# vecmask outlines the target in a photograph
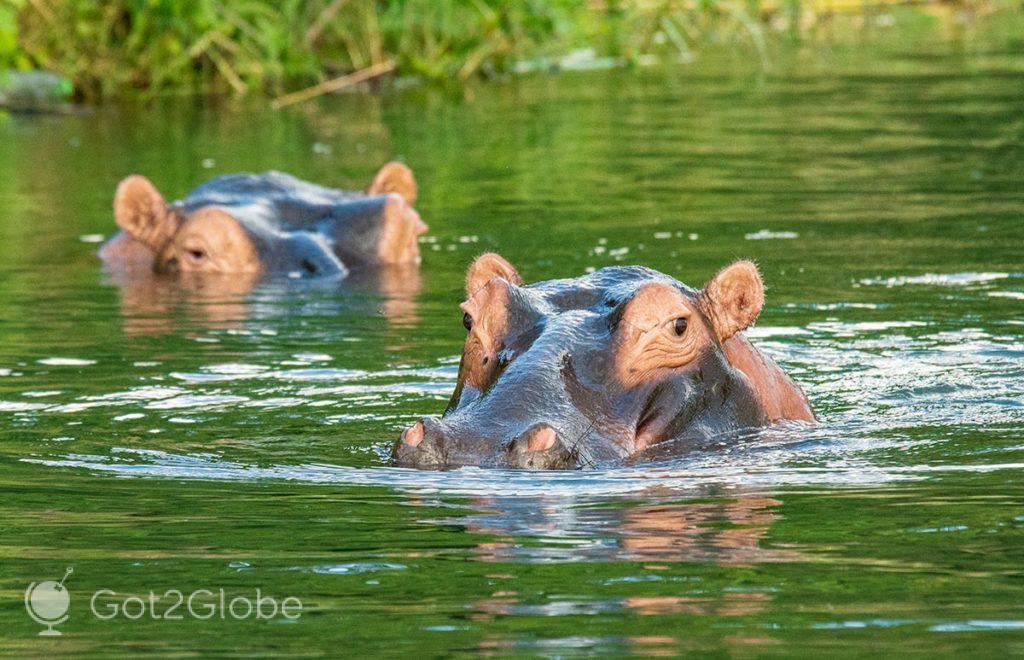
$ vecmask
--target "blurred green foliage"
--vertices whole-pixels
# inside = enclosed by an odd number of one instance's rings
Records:
[[[706,43],[742,43],[751,52],[764,54],[767,36],[813,37],[839,15],[855,28],[870,24],[873,13],[894,3],[868,4],[858,0],[278,0],[0,0],[0,69],[50,70],[72,80],[78,97],[89,100],[140,92],[149,94],[173,90],[242,93],[260,91],[274,94],[393,59],[399,74],[442,80],[459,80],[542,64],[576,49],[587,48],[588,57],[635,61],[664,54],[686,57]],[[992,11],[1020,7],[1020,0],[970,0],[919,5],[919,11],[956,22]]]

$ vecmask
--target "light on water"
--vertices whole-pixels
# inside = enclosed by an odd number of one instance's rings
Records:
[[[1021,652],[1024,542],[1024,225],[1021,221],[1021,96],[1007,84],[1024,60],[938,53],[931,57],[836,58],[829,73],[780,68],[763,77],[711,59],[697,67],[568,73],[480,86],[469,100],[418,90],[331,99],[296,112],[216,111],[182,102],[55,117],[14,117],[0,124],[0,231],[0,469],[3,585],[10,595],[73,565],[71,617],[63,627],[69,651],[253,654],[529,653],[553,656],[697,651],[797,655],[898,653],[902,650],[982,656]],[[478,468],[426,473],[390,466],[390,444],[412,419],[442,411],[456,383],[463,332],[459,307],[466,265],[487,250],[501,250],[529,281],[572,276],[607,265],[641,263],[698,286],[737,256],[756,259],[768,284],[766,309],[749,336],[802,384],[819,416],[817,426],[790,424],[724,440],[717,449],[652,464],[546,474]],[[379,164],[398,155],[412,165],[421,181],[419,211],[430,224],[421,270],[375,280],[231,282],[214,287],[141,286],[101,272],[95,243],[114,229],[109,204],[118,179],[142,171],[176,197],[215,174],[275,168],[324,184],[355,189]],[[122,594],[220,588],[240,593],[257,587],[269,594],[302,598],[305,615],[289,624],[154,621],[114,625],[88,616],[86,595],[104,587]],[[47,652],[26,642],[37,632],[18,604],[6,608],[0,652]]]

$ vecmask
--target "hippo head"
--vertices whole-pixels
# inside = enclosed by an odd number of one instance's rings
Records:
[[[739,261],[723,269],[700,291],[644,267],[610,267],[579,278],[525,285],[514,267],[498,255],[486,254],[476,260],[468,272],[463,320],[467,333],[456,388],[443,418],[423,418],[404,431],[392,451],[398,466],[440,469],[465,465],[568,469],[619,462],[634,456],[656,456],[664,446],[700,447],[715,436],[767,422],[747,379],[729,363],[722,344],[753,323],[763,306],[763,284],[756,266],[748,261]]]
[[[378,265],[417,263],[419,258],[417,237],[427,229],[412,207],[418,190],[411,171],[401,163],[391,162],[379,171],[363,197],[317,186],[274,171],[263,175],[233,175],[211,180],[180,201],[169,204],[147,178],[133,174],[119,183],[114,202],[115,220],[124,233],[104,247],[100,255],[108,261],[152,264],[155,271],[174,274],[213,273],[245,274],[272,271],[313,275],[344,273],[351,263]]]

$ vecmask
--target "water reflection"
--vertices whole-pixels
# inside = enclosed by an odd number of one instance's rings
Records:
[[[476,652],[485,657],[506,656],[510,654],[532,653],[548,657],[561,657],[564,653],[574,657],[578,655],[611,655],[653,657],[676,657],[687,651],[710,653],[706,640],[693,639],[688,635],[673,636],[669,635],[581,636],[546,638],[539,639],[526,634],[517,636],[491,635],[481,641]],[[762,646],[783,644],[781,640],[766,635],[724,635],[712,648],[717,652],[723,647],[728,651],[725,655],[742,657],[763,654]]]
[[[479,560],[497,562],[570,562],[599,560],[645,562],[705,562],[721,564],[750,564],[799,559],[797,551],[765,547],[763,542],[772,524],[779,520],[780,500],[765,495],[747,495],[693,502],[654,502],[635,500],[631,505],[575,503],[563,497],[522,498],[518,497],[476,499],[473,506],[481,512],[457,519],[445,519],[444,524],[464,524],[469,531],[490,537],[475,546],[474,553]]]
[[[484,623],[506,617],[548,617],[629,614],[642,617],[679,616],[724,619],[757,616],[768,612],[773,602],[773,588],[720,587],[672,569],[670,563],[690,562],[705,565],[747,566],[764,562],[789,562],[803,560],[797,549],[773,548],[766,540],[771,527],[783,518],[781,500],[764,493],[697,493],[692,501],[669,501],[671,490],[649,491],[629,501],[568,502],[563,498],[478,498],[472,504],[480,513],[469,517],[468,531],[493,537],[472,549],[478,559],[490,562],[630,562],[627,573],[586,581],[569,594],[517,591],[515,575],[499,573],[487,576],[496,584],[490,596],[470,602],[470,621]],[[673,655],[687,639],[670,634],[601,638],[577,637],[543,640],[543,647],[580,649],[612,645],[647,655]],[[528,646],[536,647],[539,641],[514,635],[491,635],[480,642],[477,650],[486,656]],[[737,637],[735,647],[773,643],[770,637]]]
[[[550,617],[628,614],[644,617],[680,616],[726,618],[756,616],[766,613],[774,600],[772,588],[721,587],[673,569],[670,564],[686,562],[705,565],[747,566],[764,562],[802,561],[798,550],[774,548],[766,541],[771,526],[783,519],[780,500],[765,493],[723,493],[716,490],[691,493],[691,501],[670,501],[682,493],[660,488],[646,491],[626,500],[573,500],[562,497],[480,497],[470,504],[478,512],[467,517],[435,521],[443,525],[462,524],[471,533],[488,537],[470,550],[478,560],[497,563],[602,562],[629,567],[610,576],[597,569],[568,593],[543,593],[516,589],[522,577],[503,570],[487,575],[494,586],[490,596],[469,602],[469,621],[485,623],[506,617]],[[613,644],[651,655],[667,652],[685,640],[670,634],[602,638],[576,637],[545,640],[543,646],[577,648]],[[527,640],[514,635],[491,635],[481,641],[477,650],[487,656],[538,644],[536,639]]]
[[[334,280],[290,280],[286,278],[267,279],[251,273],[226,274],[188,273],[173,278],[157,274],[146,268],[106,268],[106,280],[118,288],[125,333],[136,335],[158,335],[171,334],[181,327],[183,318],[188,324],[211,330],[239,329],[249,320],[274,317],[286,312],[287,304],[297,295],[317,291],[337,296],[334,305],[360,313],[372,314],[379,310],[390,324],[396,327],[406,327],[418,322],[418,297],[423,287],[419,267],[406,265],[353,270],[346,278]]]
[[[107,271],[108,279],[119,288],[124,331],[133,335],[156,335],[169,334],[175,331],[177,310],[183,310],[189,319],[211,329],[229,329],[237,327],[248,315],[247,297],[256,285],[256,277],[251,274],[226,275],[222,274],[199,274],[178,278],[173,278],[135,269],[112,269]]]

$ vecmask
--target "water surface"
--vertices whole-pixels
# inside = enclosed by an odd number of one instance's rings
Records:
[[[754,63],[704,60],[690,67],[541,76],[479,86],[463,98],[425,89],[337,98],[282,113],[188,102],[105,109],[74,116],[5,118],[0,125],[0,607],[3,652],[366,654],[470,652],[561,656],[708,652],[731,655],[914,653],[999,655],[1024,653],[1024,146],[1022,57],[937,51],[927,56],[886,55],[777,62],[767,74]],[[773,428],[728,448],[655,465],[600,471],[539,474],[473,469],[425,474],[388,466],[388,444],[412,419],[441,411],[454,385],[462,336],[460,303],[463,272],[475,254],[500,250],[530,280],[572,276],[607,265],[641,263],[698,286],[735,257],[757,259],[768,286],[767,306],[751,336],[804,386],[822,422],[817,428]],[[95,242],[112,233],[111,195],[120,177],[145,173],[172,199],[218,173],[279,169],[325,184],[360,189],[380,164],[395,156],[409,162],[421,180],[420,212],[431,227],[420,273],[398,272],[321,285],[233,282],[191,288],[127,282],[99,268]],[[97,620],[87,601],[98,588],[124,595],[220,589],[300,597],[305,609],[298,621]],[[29,582],[59,578],[70,565],[72,605],[62,638],[40,639],[21,602]]]

